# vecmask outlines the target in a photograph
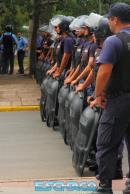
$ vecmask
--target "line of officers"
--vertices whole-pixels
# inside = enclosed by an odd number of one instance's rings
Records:
[[[50,36],[44,34],[43,48],[40,52],[37,63],[36,70],[36,79],[39,80],[39,76],[42,76],[39,82],[41,85],[41,101],[40,103],[42,120],[46,122],[48,126],[54,129],[58,126],[63,136],[65,143],[70,145],[73,152],[73,164],[79,174],[82,175],[86,165],[90,170],[94,170],[99,181],[99,186],[93,194],[98,194],[103,193],[112,194],[112,179],[123,179],[122,163],[124,143],[125,141],[128,149],[128,162],[130,163],[130,133],[128,129],[130,122],[130,46],[130,5],[123,3],[116,3],[109,8],[108,17],[103,17],[97,14],[91,13],[89,16],[85,15],[75,18],[63,16],[56,16],[51,19],[48,27],[45,31]],[[127,175],[126,189],[122,193],[130,193],[130,171]],[[52,39],[51,34],[53,34],[53,43],[49,44]],[[48,52],[44,53],[47,48]]]

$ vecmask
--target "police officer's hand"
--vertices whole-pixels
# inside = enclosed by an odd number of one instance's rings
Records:
[[[60,76],[61,75],[60,72],[57,72],[53,74],[53,78],[56,78]]]
[[[49,60],[51,64],[52,66],[54,64],[54,60],[52,59]]]
[[[76,87],[75,91],[76,93],[80,91],[84,90],[84,84],[82,84],[84,83],[80,84]]]
[[[46,73],[46,75],[50,75],[54,72],[53,69],[49,69]]]
[[[64,84],[64,85],[69,84],[70,84],[71,81],[69,77],[68,79],[65,79]]]
[[[65,78],[67,78],[68,74],[69,76],[70,70],[68,70],[65,75]]]
[[[46,73],[46,75],[51,75],[51,70],[48,70]]]
[[[73,86],[79,81],[75,80],[71,82],[71,86]]]
[[[96,106],[101,107],[99,108],[105,109],[106,105],[105,98],[104,96],[99,96],[97,97],[96,98],[96,99],[90,103],[90,108],[94,108]]]
[[[87,103],[90,104],[92,100],[93,102],[94,99],[93,94],[92,96],[88,96],[87,99]]]

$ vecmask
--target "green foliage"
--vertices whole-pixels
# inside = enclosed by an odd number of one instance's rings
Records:
[[[12,24],[14,31],[15,33],[18,29],[19,31],[23,25],[27,23],[28,23],[29,12],[30,14],[29,10],[31,6],[31,0],[2,0],[4,1],[0,1],[0,13],[1,15],[0,20],[0,24],[1,30],[4,30],[5,25],[8,24]]]
[[[58,14],[69,15],[77,16],[82,15],[87,15],[92,12],[98,13],[101,8],[101,14],[106,14],[107,11],[111,3],[120,2],[115,0],[59,0],[59,2],[55,4],[49,5],[50,4],[41,7],[40,19],[40,23],[48,23],[49,19],[53,16]],[[29,17],[32,16],[33,8],[33,0],[0,0],[0,30],[4,29],[5,24],[12,24],[14,28],[14,32],[18,31],[16,30],[21,30],[23,25],[28,25],[29,21]],[[120,1],[121,2],[125,2],[129,4],[130,4],[130,0],[120,0]],[[99,8],[99,2],[101,2],[101,6]],[[46,0],[42,0],[43,2]]]
[[[106,14],[111,4],[112,4],[120,1],[115,0],[61,0],[59,4],[55,5],[54,10],[54,14],[61,14],[77,16],[82,15],[87,15],[91,13],[92,12],[99,13],[99,12],[101,8],[101,14]],[[130,4],[130,0],[119,0],[121,1],[119,2],[124,2]],[[100,2],[100,6],[99,4]]]

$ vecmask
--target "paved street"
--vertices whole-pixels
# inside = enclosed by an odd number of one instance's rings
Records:
[[[77,175],[74,170],[71,163],[72,153],[69,148],[63,143],[63,139],[58,131],[54,131],[50,128],[47,128],[45,124],[41,122],[40,118],[39,111],[28,111],[24,112],[0,112],[0,151],[1,155],[0,160],[0,191],[7,193],[17,193],[21,194],[27,193],[29,194],[34,192],[33,180],[53,180],[78,179]],[[124,187],[123,181],[114,181],[114,186],[115,190],[119,190]],[[124,161],[124,172],[128,171],[127,170],[126,163],[126,159]],[[63,193],[68,194],[68,191]],[[124,156],[126,157],[126,152]],[[90,179],[96,181],[95,179]],[[39,193],[44,193],[43,191]]]
[[[55,132],[51,129],[46,127],[46,125],[41,122],[40,117],[40,113],[36,111],[31,112],[0,112],[0,152],[2,157],[0,157],[0,180],[18,180],[33,179],[58,178],[69,177],[71,178],[76,176],[74,169],[72,168],[71,159],[72,156],[69,147],[65,146],[59,132]]]

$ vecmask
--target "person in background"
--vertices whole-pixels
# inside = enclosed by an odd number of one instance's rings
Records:
[[[23,37],[23,33],[22,32],[18,32],[17,34],[18,40],[18,46],[17,50],[18,54],[17,52],[18,60],[18,65],[19,67],[18,74],[24,74],[24,63],[23,65],[25,55],[25,51],[28,45],[28,43],[27,39]]]
[[[2,60],[3,58],[2,74],[6,74],[9,73],[9,74],[13,74],[14,68],[14,45],[15,47],[15,44],[17,49],[17,44],[18,42],[16,37],[15,34],[12,33],[12,29],[13,30],[11,25],[6,25],[5,27],[5,31],[0,38],[0,44],[3,45]],[[9,64],[10,66],[10,71],[9,68]]]

